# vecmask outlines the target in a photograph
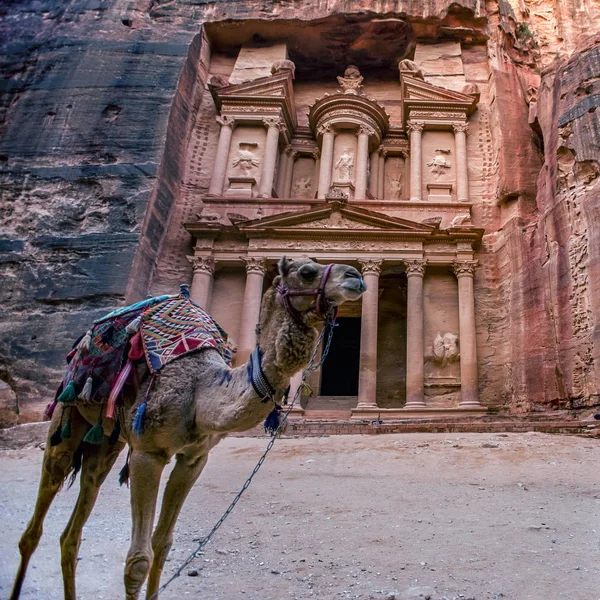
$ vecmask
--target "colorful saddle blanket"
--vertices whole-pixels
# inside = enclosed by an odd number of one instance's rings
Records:
[[[160,296],[116,310],[95,322],[93,327],[75,343],[67,358],[68,362],[62,384],[57,395],[58,402],[108,403],[106,416],[113,419],[115,404],[125,384],[130,382],[134,362],[144,357],[150,370],[154,374],[171,361],[186,354],[205,348],[215,348],[227,363],[231,365],[231,351],[227,341],[227,333],[204,311],[190,299],[186,288],[182,285],[182,293],[176,296]]]

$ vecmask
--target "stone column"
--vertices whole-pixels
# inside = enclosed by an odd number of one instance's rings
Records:
[[[406,403],[405,408],[410,409],[426,407],[424,399],[424,325],[423,284],[426,261],[421,259],[405,260],[406,271],[408,283],[407,288],[407,351],[406,374]]]
[[[208,196],[222,196],[224,181],[227,170],[230,148],[234,125],[234,121],[231,117],[223,116],[216,119],[221,127],[215,158],[214,166],[208,192]]]
[[[319,178],[320,170],[320,151],[317,147],[313,152],[313,157],[315,162],[313,178],[311,188],[311,198],[314,198],[318,193]]]
[[[288,159],[286,165],[286,171],[284,189],[284,197],[289,198],[291,194],[292,181],[294,165],[297,152],[289,148],[289,151],[286,151],[288,155]]]
[[[376,398],[377,376],[377,342],[379,287],[379,277],[383,260],[379,259],[368,259],[359,261],[362,266],[362,272],[367,288],[362,298],[359,380],[358,402],[357,409],[377,407]]]
[[[318,199],[324,199],[329,190],[331,182],[331,177],[333,158],[334,140],[335,134],[331,126],[320,126],[319,131],[322,135],[322,142],[320,168],[319,174],[318,195]]]
[[[378,199],[384,199],[385,195],[385,163],[387,151],[383,146],[379,146],[379,155],[378,178]]]
[[[456,156],[457,182],[457,201],[469,202],[468,168],[467,163],[466,136],[468,129],[468,123],[454,123],[453,126],[455,136]]]
[[[276,189],[277,193],[279,197],[284,197],[285,189],[285,184],[286,170],[289,157],[288,149],[291,147],[287,146],[286,147],[280,156],[279,166]]]
[[[424,123],[420,122],[409,122],[406,127],[410,133],[410,200],[420,201],[422,198],[422,132],[424,128]]]
[[[373,133],[369,128],[362,126],[359,127],[358,137],[356,163],[355,188],[354,198],[357,200],[362,200],[366,198],[368,161],[369,159],[368,147],[369,141],[369,135]]]
[[[266,273],[266,261],[262,258],[256,258],[248,257],[242,259],[245,263],[247,276],[242,309],[240,330],[238,346],[238,350],[236,358],[236,364],[240,365],[246,362],[256,345],[256,326],[259,321],[264,277]]]
[[[276,117],[263,119],[263,122],[267,128],[267,134],[261,179],[258,196],[262,198],[268,198],[272,197],[272,191],[274,183],[274,177],[277,158],[279,136],[281,124],[281,120]]]
[[[290,381],[290,389],[289,402],[291,403],[301,383],[302,379],[302,375],[303,371],[301,370],[293,376]],[[301,405],[301,393],[300,393],[291,411],[291,415],[300,417],[304,414],[304,410]]]
[[[215,266],[214,261],[212,257],[193,256],[188,256],[187,259],[193,266],[193,276],[190,294],[190,298],[206,311],[209,311],[212,292],[213,278]]]
[[[453,268],[458,280],[459,312],[459,333],[461,388],[461,397],[460,408],[481,408],[478,396],[478,383],[474,295],[474,269],[477,263],[476,261],[454,261]]]
[[[375,198],[379,198],[378,189],[378,177],[379,157],[378,148],[371,153],[370,158],[370,169],[369,190],[370,194]]]

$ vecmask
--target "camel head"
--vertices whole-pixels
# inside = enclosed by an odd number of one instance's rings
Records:
[[[321,318],[333,308],[338,306],[347,301],[358,300],[366,290],[366,285],[360,273],[356,268],[344,264],[322,265],[307,258],[295,260],[289,260],[284,257],[278,262],[279,274],[274,283],[279,293],[287,296],[285,301],[291,305],[292,310],[305,316],[304,322],[308,325]],[[322,287],[322,293],[318,293]]]

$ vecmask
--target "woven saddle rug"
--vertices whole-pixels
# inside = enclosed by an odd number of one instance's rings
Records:
[[[134,363],[144,358],[153,375],[170,362],[189,353],[206,348],[215,348],[231,366],[231,351],[227,342],[228,336],[215,320],[190,299],[186,287],[182,285],[182,293],[176,296],[161,296],[116,310],[95,322],[93,327],[75,343],[67,358],[68,364],[55,400],[46,412],[50,417],[58,401],[70,405],[96,403],[106,403],[106,417],[114,418],[116,404],[125,384],[136,386]]]

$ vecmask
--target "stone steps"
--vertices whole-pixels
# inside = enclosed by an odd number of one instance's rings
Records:
[[[587,421],[557,420],[506,420],[492,421],[484,420],[458,421],[402,421],[386,422],[379,424],[358,421],[339,421],[335,417],[331,420],[311,420],[307,418],[289,421],[284,436],[309,436],[332,435],[409,433],[486,433],[527,432],[532,431],[544,433],[583,434],[588,434],[595,437],[600,435],[600,424]]]

